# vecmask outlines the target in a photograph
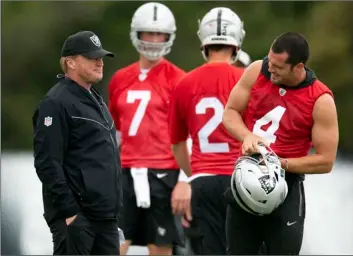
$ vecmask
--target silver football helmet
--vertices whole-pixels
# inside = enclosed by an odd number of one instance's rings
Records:
[[[156,60],[166,55],[170,52],[172,46],[175,38],[176,27],[175,20],[174,16],[170,9],[164,5],[160,3],[154,2],[149,2],[139,7],[135,12],[132,19],[130,36],[133,45],[138,52],[150,60]],[[159,43],[149,42],[143,41],[139,39],[139,32],[157,32],[170,34],[166,42]]]
[[[237,14],[230,9],[225,7],[218,7],[212,9],[203,17],[201,21],[199,19],[199,28],[197,34],[201,42],[202,48],[202,54],[206,62],[208,59],[204,51],[204,46],[215,44],[222,44],[227,45],[234,46],[240,49],[245,35],[245,31],[243,28],[243,23]],[[238,54],[235,54],[232,60],[234,63],[237,59]]]
[[[243,156],[238,159],[235,164],[235,169],[231,178],[231,190],[236,201],[241,208],[250,213],[258,216],[267,215],[271,213],[284,202],[288,192],[288,187],[285,178],[285,171],[281,167],[280,161],[277,155],[273,152],[271,148],[259,145],[260,154],[249,156]]]

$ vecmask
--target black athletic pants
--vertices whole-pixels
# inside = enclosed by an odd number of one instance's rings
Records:
[[[189,239],[192,251],[197,255],[226,255],[225,223],[227,203],[224,197],[225,192],[230,183],[230,176],[217,175],[215,176],[205,176],[196,178],[191,182],[192,190],[192,212],[193,220],[190,228],[184,230]]]
[[[235,201],[229,204],[227,210],[226,230],[227,242],[227,253],[233,255],[257,255],[261,246],[265,242],[267,254],[272,255],[298,255],[301,249],[303,236],[305,215],[305,199],[303,181],[296,181],[288,184],[288,194],[284,203],[271,214],[267,216],[256,216],[249,213],[239,207]]]
[[[54,251],[53,255],[119,255],[119,238],[117,222],[116,220],[93,221],[88,219],[82,214],[78,214],[71,224],[67,226],[65,220],[54,220],[49,226],[53,237]]]
[[[125,239],[132,241],[132,245],[144,246],[149,244],[153,244],[157,246],[162,246],[177,245],[181,244],[179,233],[176,224],[175,217],[172,213],[171,200],[171,195],[174,188],[178,181],[179,170],[173,169],[148,169],[148,178],[150,190],[151,206],[147,209],[137,207],[136,202],[136,198],[133,179],[129,168],[123,168],[122,172],[124,203],[121,219],[121,229],[124,231]]]

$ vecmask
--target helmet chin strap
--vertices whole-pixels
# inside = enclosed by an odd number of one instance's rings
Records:
[[[267,164],[267,156],[271,154],[273,152],[271,152],[267,150],[265,145],[263,143],[259,143],[258,147],[259,151],[260,155],[261,153],[262,158],[259,162],[259,164],[264,163],[266,166]]]

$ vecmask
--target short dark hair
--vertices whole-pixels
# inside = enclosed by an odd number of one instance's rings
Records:
[[[234,46],[221,44],[212,44],[210,45],[206,45],[205,48],[209,50],[216,51],[216,52],[221,51],[225,49],[235,48]]]
[[[219,44],[210,44],[212,45],[208,45],[204,46],[205,54],[208,58],[209,54],[209,50],[216,52],[219,52],[226,49],[233,49],[233,55],[235,55],[237,50],[235,46]],[[202,46],[201,47],[202,49]]]
[[[310,55],[308,43],[304,36],[294,32],[286,32],[277,37],[274,41],[271,47],[272,51],[277,54],[285,52],[289,55],[286,63],[290,64],[293,66],[303,62],[304,66],[308,60]]]

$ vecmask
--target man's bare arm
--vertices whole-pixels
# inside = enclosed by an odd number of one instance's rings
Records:
[[[185,141],[183,141],[172,145],[172,151],[177,162],[179,166],[185,173],[189,178],[191,175],[191,166],[189,153],[187,147],[187,142]]]
[[[248,103],[250,97],[251,89],[257,78],[260,72],[262,64],[261,60],[252,63],[245,71],[241,78],[232,90],[225,108],[223,115],[223,124],[232,136],[242,142],[246,136],[252,132],[247,129],[242,119],[241,114],[247,107]]]
[[[339,136],[337,113],[334,100],[330,94],[323,94],[315,103],[313,111],[313,118],[314,124],[312,130],[312,139],[316,154],[311,155],[300,158],[291,158],[287,159],[288,163],[288,170],[289,172],[305,174],[315,174],[328,173],[331,171],[336,158]],[[286,169],[286,164],[284,160],[282,160],[282,166]]]

